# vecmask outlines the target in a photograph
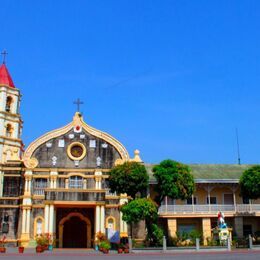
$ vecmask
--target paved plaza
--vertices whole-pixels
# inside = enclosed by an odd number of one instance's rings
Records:
[[[230,259],[231,260],[238,260],[243,259],[252,260],[256,260],[260,259],[260,251],[252,250],[238,250],[230,252],[180,252],[168,253],[164,254],[160,253],[142,253],[124,254],[120,255],[114,252],[109,253],[111,254],[105,255],[95,251],[79,250],[59,250],[52,252],[45,252],[41,254],[35,254],[33,250],[28,250],[23,254],[17,254],[14,250],[10,250],[5,254],[1,254],[0,259],[3,260],[7,259],[32,260],[36,259],[39,260],[72,260],[93,259],[97,260],[104,259],[139,259],[143,260],[160,259],[193,260],[201,260],[203,257],[203,260],[209,259],[224,260]]]

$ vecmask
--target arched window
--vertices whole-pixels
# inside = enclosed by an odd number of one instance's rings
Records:
[[[69,179],[69,188],[80,189],[84,188],[83,187],[83,178],[80,176],[71,176]]]
[[[6,135],[7,137],[11,137],[12,135],[13,128],[11,124],[7,124],[6,129]]]
[[[11,110],[11,104],[13,100],[11,96],[8,96],[6,100],[6,109],[5,107],[6,112],[10,112]]]

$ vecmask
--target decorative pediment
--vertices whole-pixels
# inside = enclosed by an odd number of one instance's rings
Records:
[[[73,121],[69,124],[61,128],[52,131],[45,134],[30,144],[24,153],[23,158],[24,163],[27,168],[35,168],[38,164],[37,160],[33,156],[36,149],[45,143],[47,144],[49,140],[59,137],[73,130],[74,133],[80,133],[84,131],[91,135],[95,137],[103,140],[107,143],[111,145],[116,149],[120,156],[122,161],[126,161],[130,159],[127,151],[125,147],[117,140],[110,135],[104,132],[98,130],[90,126],[84,122],[81,114],[77,112],[73,118]]]

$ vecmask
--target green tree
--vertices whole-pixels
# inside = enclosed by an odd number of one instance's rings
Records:
[[[145,222],[146,227],[147,231],[147,238],[149,241],[151,245],[159,245],[162,243],[163,231],[157,226],[158,214],[158,207],[156,203],[152,200],[149,198],[140,198],[133,200],[126,204],[121,207],[121,211],[123,215],[122,219],[132,226],[133,223],[137,223],[142,220],[146,221]]]
[[[260,165],[256,165],[244,171],[241,177],[239,182],[241,190],[241,195],[247,198],[252,199],[256,199],[260,198]]]
[[[167,196],[173,199],[181,199],[183,200],[191,197],[195,189],[195,185],[193,176],[190,169],[187,165],[171,160],[163,160],[160,164],[155,166],[152,171],[157,181],[156,189],[158,193],[156,200],[160,205],[165,196]]]
[[[124,164],[113,167],[110,172],[109,175],[108,181],[110,190],[113,192],[117,192],[118,194],[123,193],[125,193],[133,198],[135,198],[137,193],[140,193],[142,197],[143,196],[147,193],[146,192],[148,186],[148,182],[149,178],[145,167],[144,165],[136,162],[125,162]]]

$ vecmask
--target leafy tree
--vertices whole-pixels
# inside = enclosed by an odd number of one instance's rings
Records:
[[[151,223],[152,222],[156,222],[158,217],[158,208],[155,202],[153,201],[149,198],[140,198],[133,200],[126,204],[121,207],[121,211],[123,214],[123,220],[129,224],[132,223],[137,223],[142,220],[144,220]]]
[[[165,196],[167,196],[173,199],[181,199],[183,200],[191,197],[195,189],[195,185],[193,176],[192,176],[190,168],[186,165],[172,160],[163,160],[160,164],[155,166],[152,171],[158,183],[156,189],[158,193],[157,202],[161,203]]]
[[[240,181],[241,195],[250,199],[256,199],[260,198],[260,165],[256,165],[244,171],[241,177],[240,176]]]
[[[147,187],[148,187],[148,182],[149,178],[145,167],[144,165],[136,162],[125,162],[124,164],[115,166],[115,167],[111,169],[108,180],[109,186],[112,192],[117,192],[118,194],[123,193],[125,193],[133,198],[135,198],[137,193],[139,193],[143,196],[145,195]]]
[[[145,222],[146,227],[147,231],[147,238],[149,241],[151,245],[161,245],[162,243],[163,232],[162,229],[157,226],[158,212],[158,207],[156,203],[152,200],[149,198],[141,198],[130,201],[129,203],[122,206],[121,210],[123,214],[123,220],[125,221],[132,226],[133,223],[137,223],[142,220],[146,221]]]

